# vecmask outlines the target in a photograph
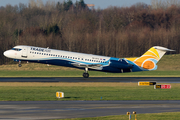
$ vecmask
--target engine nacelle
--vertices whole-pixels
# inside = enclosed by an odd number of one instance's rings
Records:
[[[114,60],[110,60],[110,65],[109,66],[120,69],[122,69],[122,72],[131,72],[131,70],[133,66],[134,65],[130,64],[123,59],[118,60],[120,61]]]

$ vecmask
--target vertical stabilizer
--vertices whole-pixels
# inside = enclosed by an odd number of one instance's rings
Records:
[[[142,68],[150,70],[155,70],[157,69],[157,65],[156,65],[157,63],[167,51],[173,51],[175,50],[171,50],[164,47],[159,46],[155,46],[151,48],[147,51],[147,52],[142,55],[141,57],[137,58],[134,60],[133,61],[135,64]]]

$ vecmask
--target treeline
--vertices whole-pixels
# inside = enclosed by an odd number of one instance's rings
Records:
[[[141,2],[129,7],[109,7],[105,9],[89,9],[83,0],[78,1],[74,3],[70,0],[62,2],[55,2],[49,1],[45,4],[40,0],[30,0],[28,5],[20,3],[19,5],[14,6],[8,5],[5,7],[0,7],[0,58],[1,60],[0,64],[5,64],[11,61],[3,56],[4,51],[18,45],[27,45],[43,47],[49,47],[54,49],[58,49],[79,52],[109,56],[116,57],[125,57],[140,56],[152,46],[162,46],[176,50],[176,53],[180,53],[180,5],[171,3],[170,5],[160,4],[158,0],[153,0],[153,5],[148,5]]]

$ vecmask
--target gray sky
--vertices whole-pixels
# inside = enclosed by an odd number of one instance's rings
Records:
[[[151,4],[151,0],[84,0],[86,4],[95,4],[95,8],[101,7],[100,8],[102,9],[107,8],[109,6],[130,6],[136,3],[141,2],[148,4]],[[29,2],[29,0],[0,0],[0,6],[6,6],[7,4],[11,4],[12,6],[17,5],[20,3],[28,4]],[[45,4],[47,2],[45,1],[50,1],[48,0],[42,0]],[[75,3],[76,1],[80,1],[78,0],[71,0]],[[62,0],[51,0],[54,1],[64,1]]]

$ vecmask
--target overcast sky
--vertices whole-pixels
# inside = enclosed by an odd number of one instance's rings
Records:
[[[145,3],[150,5],[151,4],[151,0],[84,0],[86,4],[95,4],[95,8],[101,7],[100,8],[102,9],[107,8],[109,6],[130,6],[136,3],[141,2]],[[0,0],[0,6],[6,6],[7,4],[11,4],[12,6],[17,5],[20,3],[28,4],[29,2],[29,0]],[[45,3],[50,0],[42,0]],[[65,1],[63,0],[51,0],[54,1]],[[76,1],[80,1],[78,0],[71,0],[75,3]]]

